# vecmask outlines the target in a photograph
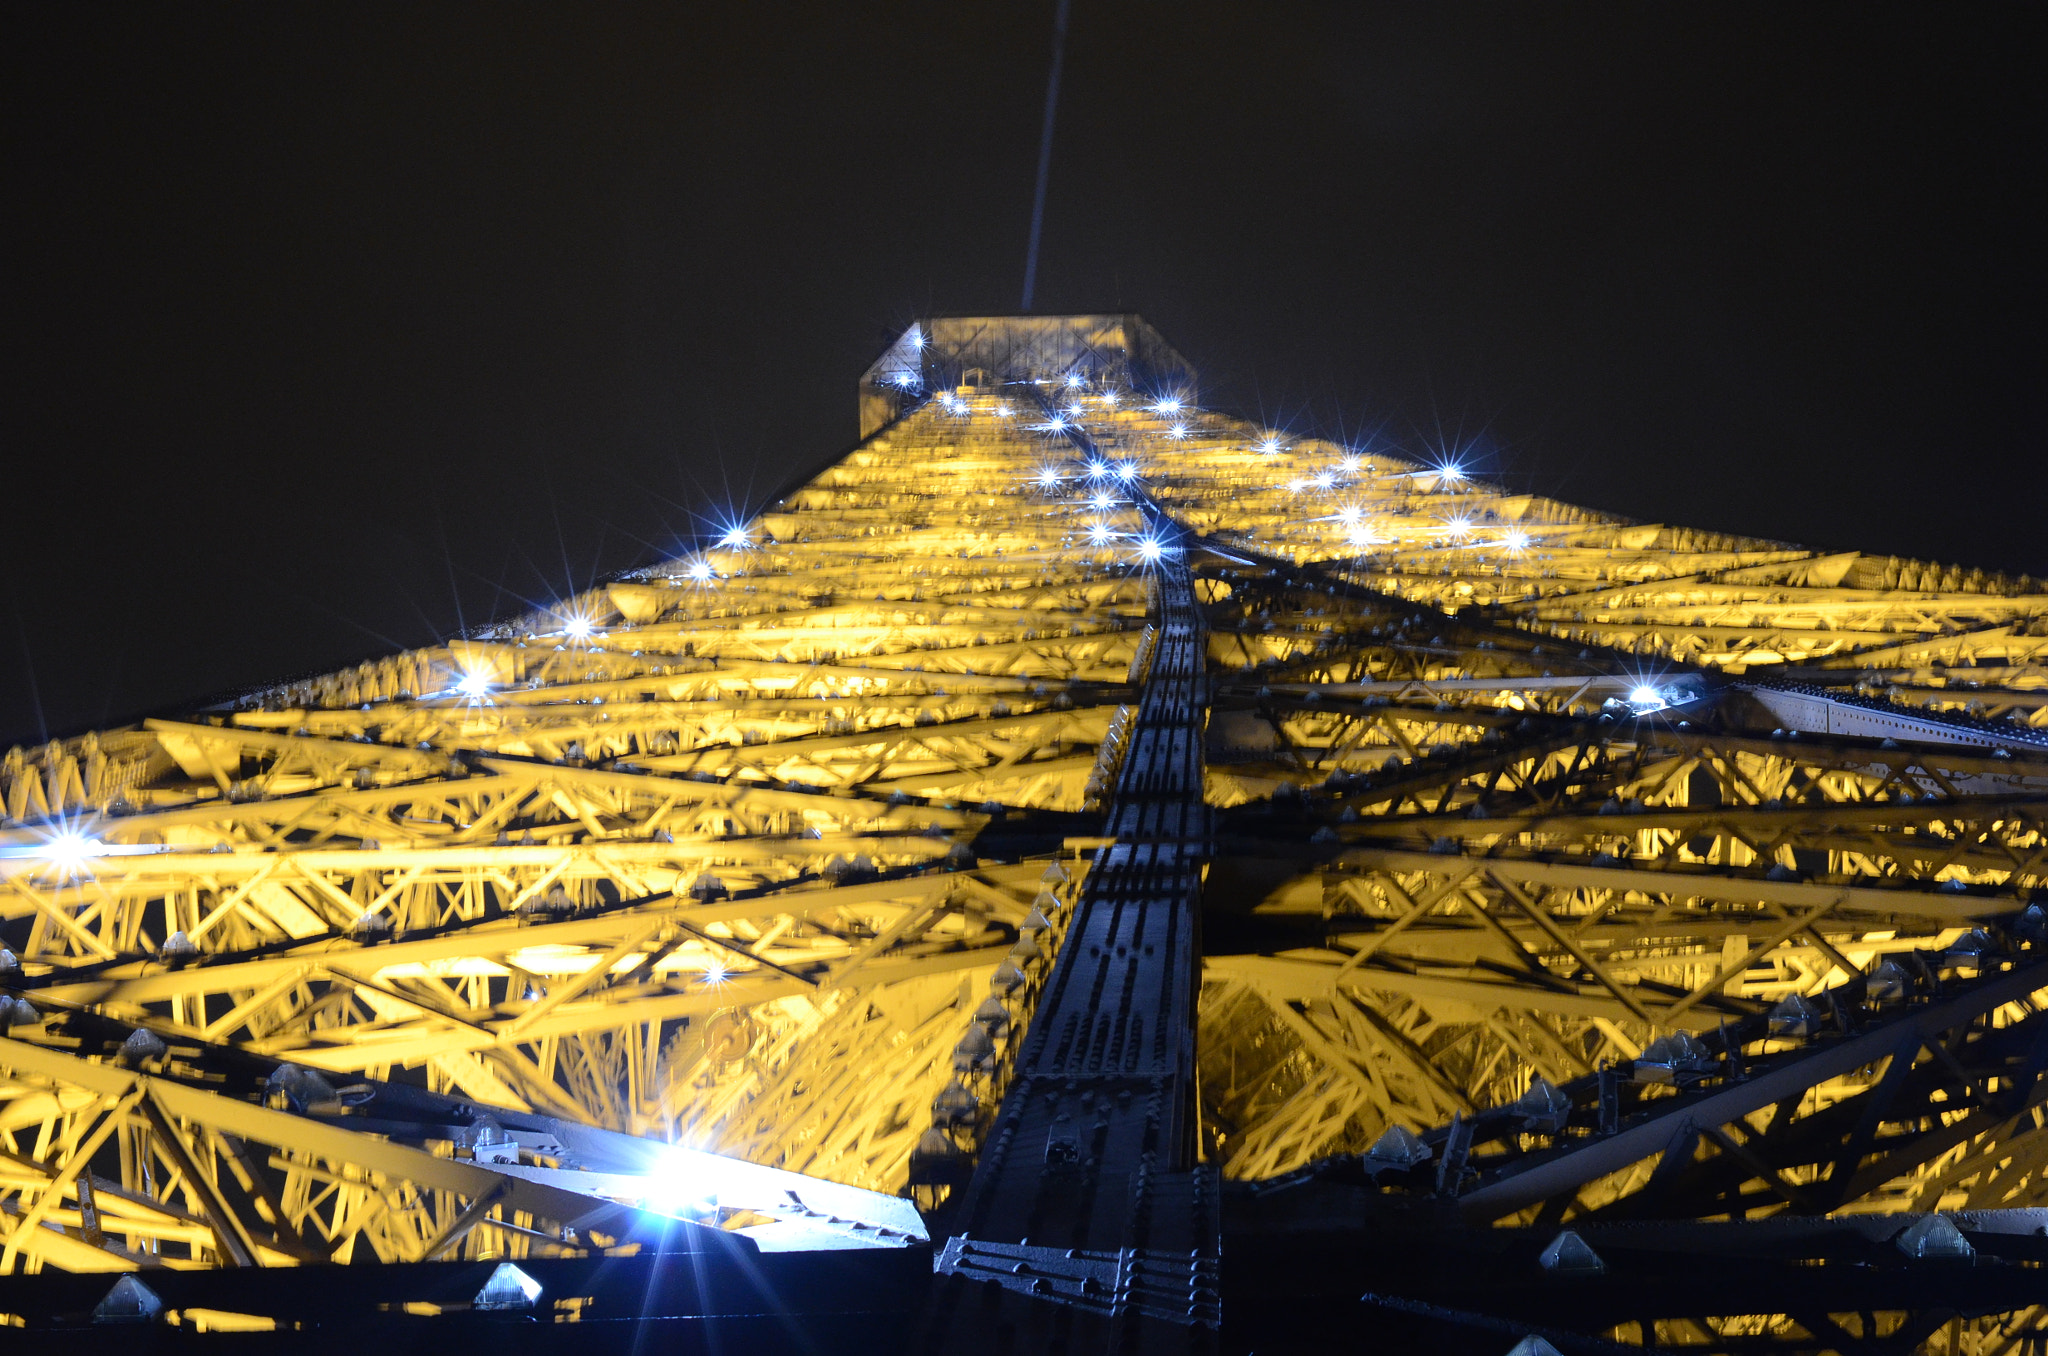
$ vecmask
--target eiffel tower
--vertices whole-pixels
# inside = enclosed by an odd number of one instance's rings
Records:
[[[1452,1352],[2036,1352],[2048,1336],[2048,591],[2031,579],[1630,520],[1485,483],[1465,467],[1300,437],[1201,407],[1195,369],[1136,315],[923,319],[860,380],[860,441],[757,513],[557,605],[351,669],[8,754],[0,768],[0,1319],[58,1341],[62,1329],[255,1350],[490,1342],[505,1350],[1324,1351],[1333,1343]]]

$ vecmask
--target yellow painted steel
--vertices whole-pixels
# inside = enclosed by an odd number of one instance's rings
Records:
[[[1390,1124],[1419,1128],[1634,1054],[1662,1031],[1715,1027],[1719,999],[1813,994],[1895,952],[1952,940],[2048,885],[2048,593],[2030,579],[1621,520],[1375,451],[1360,452],[1095,383],[964,387],[921,402],[725,540],[476,634],[201,710],[8,753],[0,766],[0,911],[40,1015],[77,1009],[346,1078],[389,1078],[897,1193],[956,1073],[956,1049],[1031,911],[1064,907],[1085,861],[981,862],[975,837],[1097,802],[1151,606],[1136,493],[1203,538],[1213,671],[1263,695],[1211,711],[1207,795],[1225,809],[1368,777],[1314,855],[1274,851],[1234,906],[1262,922],[1305,922],[1320,941],[1207,960],[1200,1047],[1207,1152],[1233,1177],[1268,1177],[1368,1143]],[[0,1040],[0,1267],[200,1266],[558,1251],[578,1204],[536,1197],[462,1215],[483,1188],[460,1177],[460,1156],[301,1134],[292,1122],[71,1056],[27,1019]],[[1530,742],[1526,720],[1581,717],[1682,671],[1734,679],[1824,678],[1908,708],[1975,717],[1973,742],[1879,748],[1672,727]],[[1844,1207],[1866,1210],[2042,1203],[2048,1145],[2039,1108]],[[1355,587],[1344,595],[1276,585],[1270,561],[1316,564]],[[253,1238],[218,1195],[231,1178],[289,1247]],[[1869,1072],[1811,1090],[1816,1107],[1868,1084]],[[1014,996],[1019,1040],[1039,971]]]

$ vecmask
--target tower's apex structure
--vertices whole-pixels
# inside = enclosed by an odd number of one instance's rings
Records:
[[[1124,386],[1136,389],[1191,392],[1197,377],[1193,366],[1139,315],[1115,314],[924,317],[911,324],[863,374],[860,385],[860,436],[867,437],[935,389],[1031,382]]]

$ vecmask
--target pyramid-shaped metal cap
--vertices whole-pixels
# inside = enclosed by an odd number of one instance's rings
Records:
[[[1367,1151],[1366,1158],[1373,1163],[1386,1166],[1407,1167],[1427,1161],[1433,1152],[1418,1136],[1404,1127],[1396,1125],[1390,1127],[1377,1138]]]
[[[163,1311],[164,1305],[160,1297],[132,1275],[124,1275],[117,1280],[107,1294],[92,1310],[92,1321],[97,1324],[153,1322]]]
[[[533,1307],[542,1292],[540,1283],[512,1263],[506,1262],[498,1265],[475,1298],[475,1308],[487,1310],[496,1310]]]
[[[1538,1261],[1545,1271],[1578,1274],[1597,1274],[1606,1271],[1606,1263],[1576,1231],[1564,1230],[1545,1248]]]
[[[1900,1233],[1894,1241],[1899,1250],[1916,1259],[1966,1259],[1974,1257],[1976,1251],[1947,1214],[1930,1214],[1916,1221]]]

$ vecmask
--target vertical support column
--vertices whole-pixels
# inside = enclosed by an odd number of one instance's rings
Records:
[[[961,1232],[946,1244],[938,1269],[1167,1334],[1179,1346],[1220,1321],[1215,1265],[1220,1228],[1214,1174],[1197,1168],[1195,1027],[1200,965],[1199,898],[1211,827],[1203,796],[1203,739],[1207,701],[1205,637],[1179,530],[1154,513],[1153,532],[1166,548],[1156,567],[1156,638],[1126,754],[1106,816],[1111,843],[1092,867],[1006,1098],[962,1207]]]

